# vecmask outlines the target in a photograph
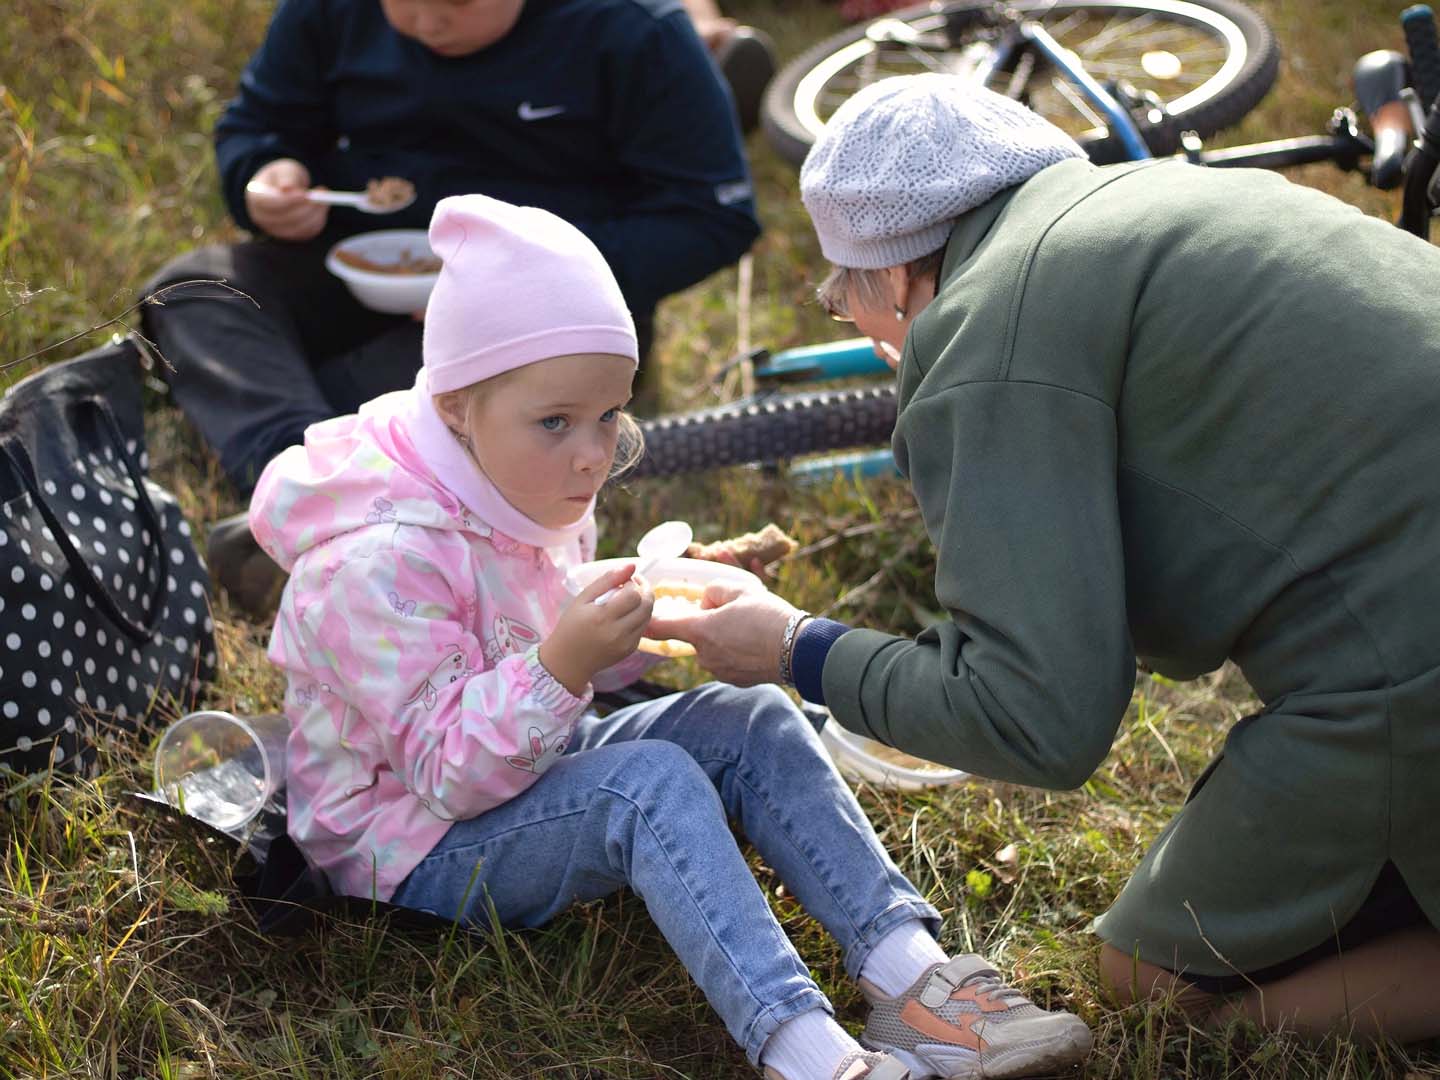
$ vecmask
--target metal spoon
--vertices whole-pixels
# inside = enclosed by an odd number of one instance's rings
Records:
[[[661,523],[653,527],[642,536],[637,546],[638,561],[632,577],[640,577],[659,560],[682,556],[693,538],[693,530],[687,522],[674,520]],[[595,599],[594,604],[602,605],[618,591],[618,587],[607,591]]]

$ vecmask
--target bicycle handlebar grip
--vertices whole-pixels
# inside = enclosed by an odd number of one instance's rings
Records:
[[[1401,53],[1391,50],[1378,50],[1362,56],[1354,66],[1353,81],[1358,105],[1368,118],[1374,137],[1374,149],[1370,172],[1370,183],[1384,191],[1398,186],[1403,179],[1405,158],[1413,134],[1409,110],[1401,97],[1410,79],[1409,65]]]
[[[1411,59],[1415,88],[1422,107],[1427,111],[1440,93],[1440,49],[1433,12],[1427,4],[1416,4],[1404,10],[1401,15],[1402,25]]]
[[[1409,108],[1399,100],[1385,103],[1371,118],[1374,146],[1370,174],[1370,184],[1381,190],[1390,190],[1399,186],[1404,179],[1404,163],[1413,136]]]

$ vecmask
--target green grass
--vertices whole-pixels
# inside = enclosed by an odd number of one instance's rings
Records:
[[[263,939],[229,887],[229,852],[127,802],[126,791],[149,786],[148,744],[132,738],[107,751],[97,781],[12,785],[0,823],[0,1077],[711,1077],[745,1075],[745,1062],[631,895],[576,909],[543,931],[478,940],[342,922],[298,942]],[[217,196],[208,133],[269,13],[269,0],[17,0],[0,39],[0,359],[10,380],[35,367],[18,359],[122,313],[144,276],[179,248],[233,237]],[[1142,679],[1111,756],[1082,791],[1058,794],[980,783],[914,796],[864,789],[864,803],[891,852],[946,916],[946,946],[986,951],[1041,1003],[1076,1009],[1095,1027],[1100,1044],[1086,1077],[1440,1077],[1440,1053],[1366,1048],[1338,1038],[1318,1047],[1241,1028],[1205,1033],[1163,1008],[1112,1009],[1100,999],[1088,921],[1105,908],[1251,696],[1231,669],[1187,685]],[[777,520],[815,551],[783,567],[775,587],[801,604],[853,622],[910,632],[933,617],[929,548],[908,493],[892,482],[801,491],[750,473],[631,484],[606,498],[604,548],[624,551],[653,520],[684,516],[706,540]],[[804,299],[821,266],[795,192],[795,178],[756,137],[751,146],[767,233],[755,250],[752,298],[738,297],[736,272],[724,272],[663,306],[659,326],[663,401],[673,409],[717,400],[706,373],[734,351],[743,306],[753,342],[779,347],[839,335]],[[1269,0],[1261,5],[1287,52],[1279,86],[1227,142],[1319,131],[1334,104],[1348,102],[1348,66],[1361,51],[1399,45],[1398,0]],[[197,523],[240,508],[190,429],[158,395],[149,414],[154,469]],[[283,686],[263,658],[266,631],[218,610],[222,676],[208,703],[244,713],[277,706]],[[848,1025],[863,1015],[835,948],[759,864],[755,869],[779,916]],[[805,0],[775,8],[746,0],[732,10],[773,30],[787,54],[841,25],[833,9]],[[1319,166],[1299,175],[1374,213],[1394,216],[1395,200]],[[701,675],[681,664],[671,677],[684,686]],[[71,354],[107,329],[49,355]]]

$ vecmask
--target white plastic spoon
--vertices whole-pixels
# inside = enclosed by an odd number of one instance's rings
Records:
[[[632,577],[640,577],[659,560],[682,556],[693,538],[693,530],[687,522],[672,520],[658,524],[644,534],[637,545],[638,562]],[[594,604],[603,604],[618,591],[618,587],[607,591],[595,599]]]
[[[361,212],[373,214],[388,214],[395,213],[408,207],[415,199],[414,192],[405,201],[382,205],[378,205],[370,201],[367,191],[337,191],[310,189],[304,192],[304,196],[309,202],[331,205],[340,205],[353,207]],[[257,194],[270,196],[283,194],[279,189],[266,185],[253,182],[247,185],[247,189]]]

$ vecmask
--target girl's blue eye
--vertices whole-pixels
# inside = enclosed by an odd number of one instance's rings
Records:
[[[556,415],[546,417],[540,420],[540,424],[546,431],[561,431],[568,422],[563,416]]]
[[[616,419],[620,410],[617,408],[613,408],[605,411],[601,416],[601,421],[605,423],[614,422]]]

